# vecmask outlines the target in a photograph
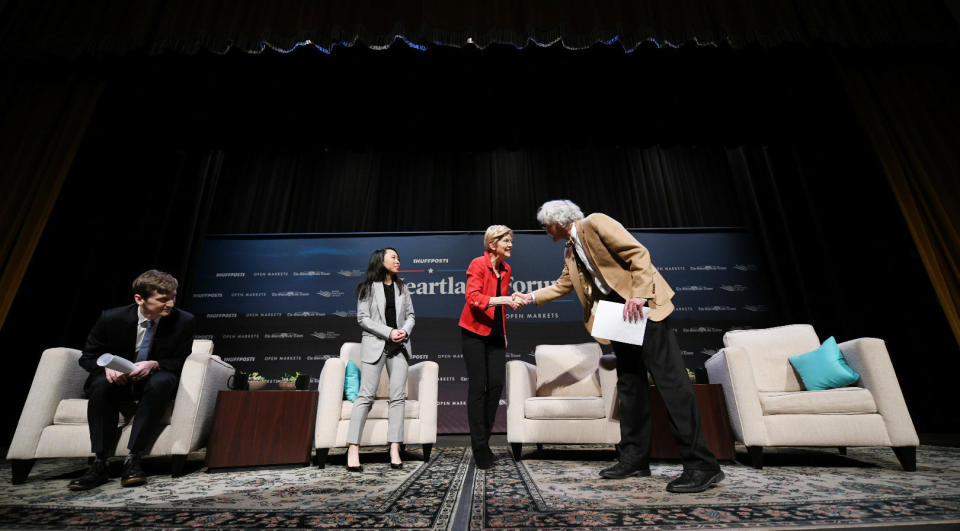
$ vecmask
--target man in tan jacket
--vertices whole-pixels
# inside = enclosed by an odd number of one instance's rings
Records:
[[[620,404],[620,458],[618,463],[599,472],[602,477],[612,479],[650,475],[649,460],[653,434],[649,389],[646,374],[649,369],[666,406],[683,463],[683,474],[666,485],[670,492],[701,492],[725,478],[714,456],[705,445],[697,402],[683,363],[676,337],[670,325],[669,316],[674,310],[672,299],[674,292],[652,263],[648,251],[618,221],[597,212],[585,218],[577,205],[566,199],[545,202],[536,213],[538,220],[554,241],[565,241],[564,268],[556,284],[525,295],[526,302],[546,303],[575,291],[583,307],[584,325],[591,332],[597,302],[607,300],[624,304],[623,319],[635,321],[641,317],[644,305],[650,309],[642,346],[612,341],[617,361],[617,387]],[[606,340],[596,339],[600,343],[611,343]]]

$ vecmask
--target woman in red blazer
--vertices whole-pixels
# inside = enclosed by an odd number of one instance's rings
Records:
[[[484,254],[472,260],[467,270],[466,301],[459,323],[461,330],[463,357],[469,378],[467,404],[468,419],[474,458],[478,467],[484,469],[489,468],[495,459],[489,447],[489,441],[504,384],[506,335],[504,311],[503,307],[508,306],[514,309],[523,306],[523,299],[508,295],[510,282],[511,268],[504,260],[510,257],[513,243],[513,233],[508,227],[501,225],[491,225],[486,231],[484,238]]]

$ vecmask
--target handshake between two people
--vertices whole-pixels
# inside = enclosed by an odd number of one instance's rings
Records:
[[[528,304],[532,303],[534,300],[532,295],[519,292],[515,292],[509,297],[510,301],[507,305],[512,309],[516,310],[517,309],[522,308]]]

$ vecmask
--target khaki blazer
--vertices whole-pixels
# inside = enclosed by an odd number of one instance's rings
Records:
[[[649,318],[654,321],[662,321],[674,311],[672,300],[674,292],[652,263],[647,249],[618,222],[605,214],[595,213],[575,223],[578,238],[590,260],[610,287],[626,300],[637,297],[647,299],[650,310]],[[567,295],[571,290],[575,291],[583,307],[585,328],[591,332],[596,305],[602,295],[596,287],[592,289],[593,297],[588,300],[575,262],[574,251],[571,247],[564,247],[564,269],[555,284],[535,291],[534,296],[538,306]],[[609,341],[595,338],[605,345]]]
[[[386,324],[384,286],[383,282],[373,282],[370,287],[371,296],[364,299],[358,299],[357,308],[357,320],[362,329],[361,346],[361,358],[364,363],[375,363],[381,356],[392,329]],[[399,328],[405,330],[407,334],[407,339],[405,343],[407,354],[412,354],[412,348],[410,339],[415,323],[415,314],[409,290],[405,288],[401,295],[396,281],[389,287],[394,289],[396,313],[396,322]]]

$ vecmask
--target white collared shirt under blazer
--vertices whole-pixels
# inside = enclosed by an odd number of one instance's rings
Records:
[[[402,294],[396,281],[387,286],[380,282],[375,282],[370,285],[372,296],[362,300],[358,301],[357,319],[362,331],[361,343],[362,347],[362,362],[367,363],[375,363],[383,352],[390,335],[392,328],[386,324],[385,312],[385,300],[384,289],[393,289],[395,295],[396,321],[398,328],[404,330],[408,336],[405,345],[408,356],[412,354],[411,337],[415,322],[414,310],[409,290],[404,289]]]

